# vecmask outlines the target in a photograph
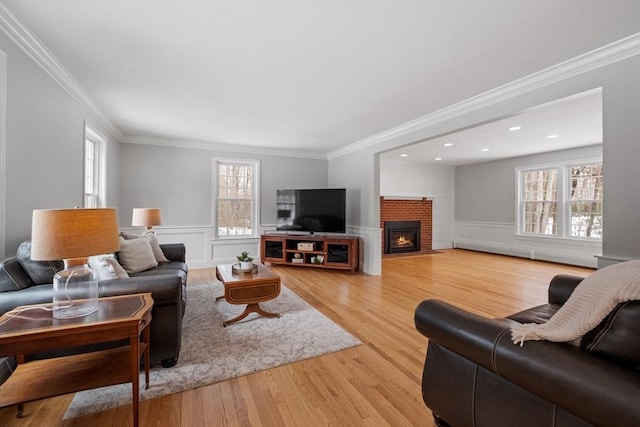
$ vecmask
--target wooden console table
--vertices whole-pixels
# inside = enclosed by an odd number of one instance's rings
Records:
[[[150,293],[139,294],[100,298],[98,304],[98,311],[87,316],[68,319],[53,319],[52,312],[41,308],[51,308],[52,303],[18,307],[0,316],[0,356],[16,356],[18,363],[16,370],[0,387],[0,407],[18,404],[18,417],[22,416],[23,403],[88,389],[130,382],[132,383],[134,427],[139,425],[139,385],[140,359],[143,355],[146,385],[149,386],[149,348],[151,313],[153,301]],[[50,350],[123,340],[129,339],[129,345],[106,350],[25,362],[25,355]]]

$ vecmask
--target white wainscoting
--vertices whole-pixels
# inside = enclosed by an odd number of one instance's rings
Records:
[[[159,226],[153,229],[160,243],[184,243],[186,248],[186,261],[190,268],[211,268],[218,264],[236,262],[236,256],[243,251],[248,251],[254,257],[255,261],[260,261],[260,238],[215,239],[213,227],[209,226],[183,226],[179,227]],[[373,275],[381,275],[381,235],[382,231],[378,228],[368,228],[347,226],[347,234],[360,237],[359,247],[360,271]],[[275,232],[275,225],[262,225],[260,229],[260,234],[267,232]],[[144,231],[140,228],[122,228],[123,232],[138,234]]]
[[[380,275],[382,267],[381,258],[382,260],[382,254],[381,241],[383,232],[381,228],[371,228],[347,226],[347,233],[358,236],[360,237],[359,246],[360,271],[372,275]]]
[[[516,225],[512,223],[504,223],[458,221],[454,222],[454,247],[520,257],[575,265],[593,268],[597,267],[597,256],[602,253],[602,246],[601,242],[573,239],[562,239],[550,237],[536,237],[516,235]]]
[[[215,239],[214,230],[212,226],[184,226],[178,227],[160,226],[153,229],[160,243],[183,243],[186,248],[186,261],[190,268],[211,268],[218,264],[237,262],[236,257],[243,251],[247,251],[259,261],[260,247],[260,238]],[[121,230],[132,233],[141,233],[143,229],[135,228],[124,228]]]

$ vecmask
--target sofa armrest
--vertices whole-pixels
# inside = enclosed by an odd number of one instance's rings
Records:
[[[186,248],[184,244],[180,243],[174,243],[170,244],[161,244],[160,246],[166,258],[171,261],[185,262],[186,256]]]
[[[548,302],[551,304],[564,304],[568,299],[573,291],[584,278],[585,277],[565,274],[560,274],[553,277],[550,283],[548,291]]]
[[[182,278],[177,275],[159,275],[157,276],[145,276],[117,279],[108,280],[100,282],[99,296],[103,297],[124,295],[151,292],[154,302],[154,306],[170,304],[182,304]]]
[[[469,360],[556,405],[596,425],[610,425],[613,421],[618,426],[636,425],[640,415],[640,375],[606,360],[596,357],[568,344],[543,341],[526,341],[522,347],[512,343],[509,327],[516,322],[505,319],[486,319],[439,301],[428,300],[422,302],[416,309],[415,318],[416,328],[432,341],[451,350]]]
[[[12,257],[0,262],[0,292],[9,292],[23,289],[33,285],[33,284],[24,270],[16,257]]]
[[[495,341],[503,334],[508,333],[510,326],[517,323],[506,319],[487,319],[438,300],[425,300],[419,304],[416,309],[414,318],[416,329],[430,340],[438,343],[488,369],[492,371],[492,353]]]

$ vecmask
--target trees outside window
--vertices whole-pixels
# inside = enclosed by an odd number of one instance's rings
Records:
[[[250,236],[257,236],[257,200],[258,162],[250,161],[214,160],[215,170],[214,176],[215,200],[215,214],[214,218],[217,237]]]
[[[519,170],[519,232],[528,235],[545,235],[566,238],[579,238],[602,239],[603,166],[601,161],[590,163],[572,164],[523,169]]]
[[[523,186],[522,192],[524,221],[523,222],[523,232],[535,234],[553,235],[557,235],[558,214],[557,210],[558,202],[558,187],[557,183],[558,169],[546,169],[523,172],[522,182]]]
[[[603,166],[600,164],[573,166],[569,168],[570,180],[569,186],[570,190],[570,235],[576,237],[602,238],[602,234]]]

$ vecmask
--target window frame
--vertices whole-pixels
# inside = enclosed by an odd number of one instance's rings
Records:
[[[253,238],[257,238],[260,234],[258,230],[259,226],[260,210],[260,193],[259,189],[260,183],[260,160],[213,157],[212,160],[212,221],[214,232],[214,238],[224,240]],[[218,190],[219,166],[229,164],[240,165],[253,167],[253,205],[252,226],[252,234],[248,235],[220,235],[218,221]]]
[[[565,186],[564,190],[566,195],[565,220],[564,226],[566,231],[567,238],[574,239],[592,241],[601,241],[603,237],[592,237],[572,236],[572,209],[571,202],[572,204],[571,195],[571,176],[570,169],[574,167],[584,166],[603,165],[603,161],[601,160],[596,160],[573,162],[567,162],[565,165],[565,180],[563,184]],[[603,207],[604,197],[599,201]],[[604,169],[603,167],[602,176],[604,180]],[[604,188],[602,188],[602,195],[604,195]]]
[[[587,159],[582,159],[542,164],[524,166],[515,168],[516,178],[516,235],[520,237],[548,239],[581,240],[579,241],[602,242],[602,237],[584,237],[571,235],[571,217],[570,182],[571,178],[570,169],[577,166],[585,166],[597,164],[603,164],[602,158],[589,158]],[[558,204],[556,234],[548,234],[528,233],[523,231],[525,226],[524,219],[523,182],[523,175],[527,172],[543,170],[547,170],[551,169],[557,169],[557,204]]]
[[[562,231],[562,227],[560,225],[563,220],[563,190],[561,187],[561,168],[556,165],[546,165],[544,166],[529,168],[521,168],[518,174],[518,215],[519,223],[518,230],[520,235],[527,236],[554,237],[558,237]],[[524,192],[524,182],[523,175],[530,172],[547,171],[553,171],[556,170],[556,197],[555,201],[556,205],[556,229],[555,233],[535,233],[522,231],[526,225],[525,217],[526,204],[533,203],[523,200]],[[543,204],[545,201],[541,201]]]
[[[95,207],[93,208],[106,207],[106,147],[107,139],[85,123],[85,129],[83,145],[83,206],[86,208]],[[93,149],[91,167],[91,175],[94,179],[92,192],[87,192],[87,181],[89,165],[87,162],[87,147],[90,143]],[[94,198],[95,206],[89,203],[89,198]]]

